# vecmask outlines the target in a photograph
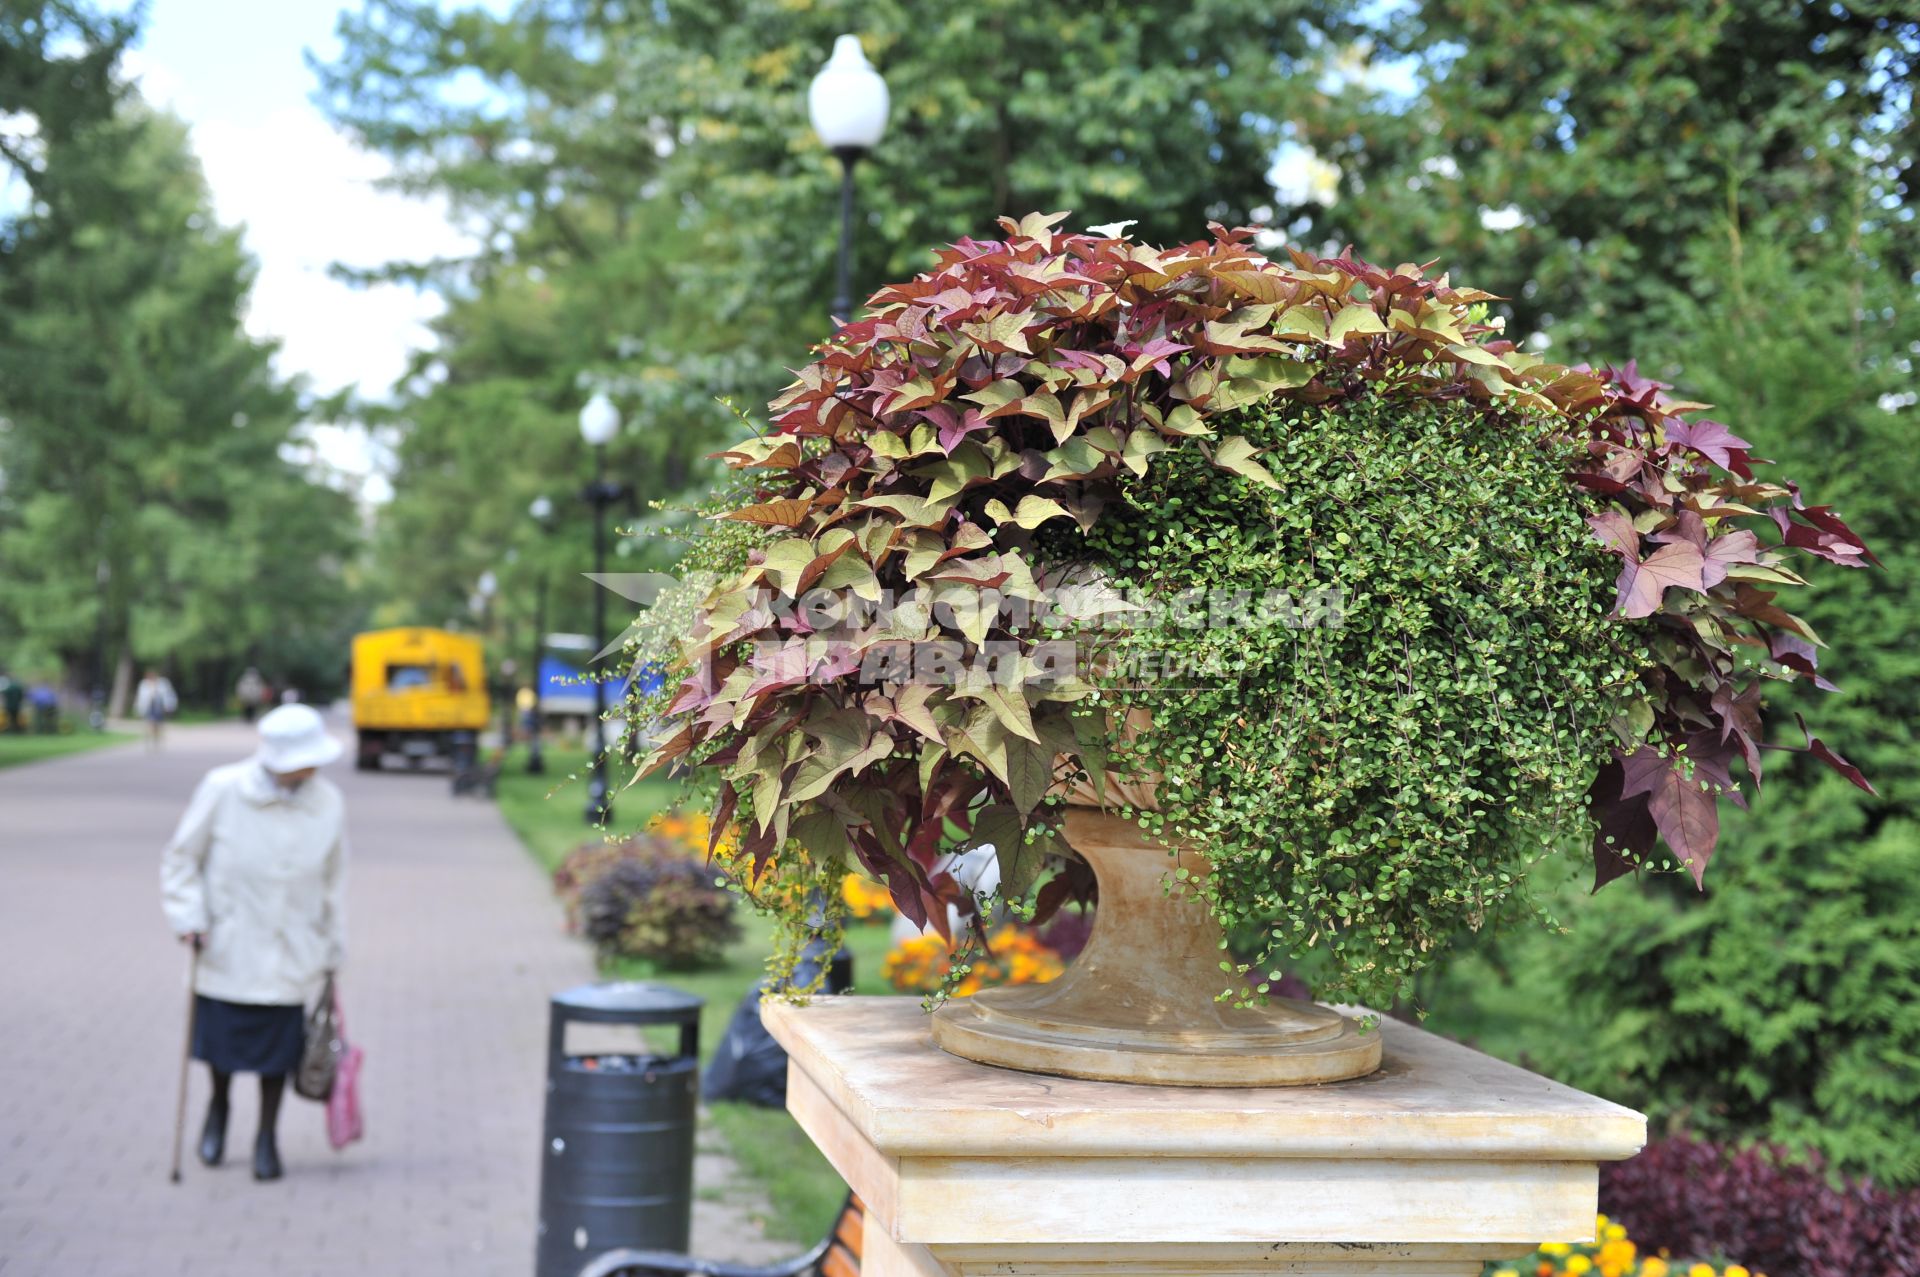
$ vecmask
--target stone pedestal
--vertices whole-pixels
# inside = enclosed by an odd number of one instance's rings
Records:
[[[972,1063],[935,1048],[926,1016],[912,998],[837,997],[800,1007],[766,1003],[763,1021],[790,1054],[788,1109],[867,1205],[863,1277],[1280,1274],[1302,1277],[1473,1277],[1485,1261],[1522,1255],[1541,1242],[1592,1238],[1599,1162],[1631,1157],[1645,1141],[1644,1117],[1395,1021],[1383,1022],[1383,1067],[1367,1078],[1323,1086],[1244,1089],[1170,1088],[1047,1077]]]

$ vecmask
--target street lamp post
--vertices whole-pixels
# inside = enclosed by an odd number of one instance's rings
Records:
[[[548,579],[545,567],[538,567],[536,578],[536,604],[534,617],[531,667],[531,693],[530,720],[527,726],[528,746],[527,773],[531,775],[545,774],[542,746],[542,707],[544,640],[547,622],[546,616]],[[551,533],[554,508],[551,500],[543,495],[535,498],[529,508],[529,514],[544,533]]]
[[[605,447],[619,433],[620,413],[603,390],[595,393],[579,414],[581,436],[590,447],[594,460],[594,479],[586,494],[593,511],[594,557],[596,580],[593,596],[593,641],[596,653],[605,646],[605,590],[598,584],[606,569],[606,514],[609,507],[624,496],[624,489],[605,479]],[[612,813],[608,792],[605,756],[605,684],[597,672],[592,676],[594,703],[591,775],[586,818],[589,824],[602,825],[610,822]]]
[[[834,316],[849,321],[853,307],[852,262],[854,211],[854,172],[857,162],[878,143],[884,132],[890,103],[886,83],[866,59],[857,35],[839,35],[829,61],[810,83],[808,98],[810,120],[817,134],[842,163],[840,234]]]

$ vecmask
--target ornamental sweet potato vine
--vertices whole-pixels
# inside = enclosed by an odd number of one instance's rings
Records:
[[[1347,763],[1322,730],[1268,773],[1209,748],[1205,733],[1269,733],[1300,684],[1266,683],[1249,722],[1244,671],[1208,674],[1211,697],[1187,697],[1144,728],[1121,713],[1153,702],[1086,654],[1113,650],[1106,616],[1061,603],[1089,578],[1152,574],[1156,557],[1122,552],[1115,528],[1169,526],[1165,479],[1178,473],[1186,500],[1237,493],[1215,516],[1280,525],[1352,480],[1340,467],[1287,460],[1314,428],[1351,456],[1387,464],[1417,445],[1446,453],[1461,484],[1433,484],[1413,465],[1386,509],[1444,504],[1439,553],[1471,589],[1462,554],[1485,552],[1468,502],[1549,507],[1512,554],[1537,556],[1574,613],[1591,594],[1605,623],[1552,630],[1584,673],[1579,697],[1537,672],[1488,701],[1488,715],[1561,713],[1538,744],[1474,757],[1469,770],[1510,770],[1484,787],[1516,810],[1580,777],[1599,883],[1662,860],[1661,843],[1699,879],[1715,847],[1718,800],[1742,802],[1734,762],[1760,783],[1765,680],[1818,681],[1815,634],[1775,602],[1800,557],[1857,567],[1872,556],[1831,509],[1806,505],[1794,485],[1757,479],[1748,443],[1633,369],[1562,368],[1520,350],[1484,317],[1489,296],[1408,265],[1385,269],[1351,257],[1267,259],[1243,229],[1168,249],[1057,229],[1060,216],[1006,221],[1004,241],[960,241],[925,274],[875,293],[866,316],[843,326],[773,404],[770,428],[720,454],[746,481],[712,588],[675,656],[680,679],[657,709],[664,731],[640,770],[680,761],[715,778],[714,829],[739,824],[741,853],[758,865],[858,865],[885,882],[902,914],[941,925],[958,892],[933,867],[954,844],[995,843],[1010,893],[1031,888],[1043,853],[1056,850],[1061,781],[1155,772],[1175,745],[1187,769],[1160,820],[1168,833],[1246,852],[1214,888],[1214,907],[1236,922],[1256,906],[1307,910],[1275,943],[1326,940],[1341,964],[1336,988],[1386,998],[1446,940],[1446,925],[1475,925],[1525,868],[1514,850],[1420,860],[1392,890],[1266,891],[1296,874],[1289,834],[1339,860],[1342,830],[1221,828],[1222,797],[1335,784]],[[1347,626],[1403,625],[1431,650],[1471,647],[1483,669],[1537,667],[1541,618],[1476,638],[1416,554],[1420,511],[1408,508],[1410,535],[1374,547],[1345,533],[1352,559],[1394,558],[1393,599],[1366,594]],[[1339,720],[1346,739],[1399,733],[1397,758],[1442,745],[1405,737],[1417,690],[1390,677]],[[1512,843],[1530,822],[1503,825],[1469,802],[1448,813],[1450,835]],[[1395,894],[1449,902],[1412,936]],[[1863,785],[1866,780],[1810,733],[1800,745]],[[1402,785],[1389,804],[1397,816],[1423,807],[1419,785]],[[1516,476],[1507,489],[1474,486],[1476,465]],[[1260,539],[1276,569],[1300,542]],[[1417,821],[1371,845],[1397,846],[1425,829]],[[1206,584],[1213,560],[1199,555],[1186,582]],[[1476,449],[1472,432],[1497,432],[1501,447]],[[1405,597],[1429,580],[1434,599]]]

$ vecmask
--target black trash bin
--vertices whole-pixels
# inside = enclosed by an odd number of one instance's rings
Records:
[[[579,986],[552,997],[536,1271],[537,1277],[572,1277],[591,1256],[616,1247],[685,1252],[689,1238],[698,1082],[698,1032],[702,998],[658,985],[620,982]],[[677,1054],[624,1053],[566,1054],[567,1025],[577,1022],[678,1027]]]

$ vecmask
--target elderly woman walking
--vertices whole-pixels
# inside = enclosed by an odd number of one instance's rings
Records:
[[[305,1006],[343,959],[345,883],[344,805],[340,791],[315,771],[342,752],[314,709],[294,703],[273,709],[259,720],[259,751],[246,761],[215,768],[202,780],[162,858],[161,879],[164,912],[175,934],[196,949],[192,1054],[210,1066],[213,1087],[198,1153],[210,1167],[223,1160],[232,1074],[249,1071],[260,1076],[260,1121],[252,1160],[257,1180],[275,1180],[283,1174],[274,1131],[285,1082],[301,1061]]]

